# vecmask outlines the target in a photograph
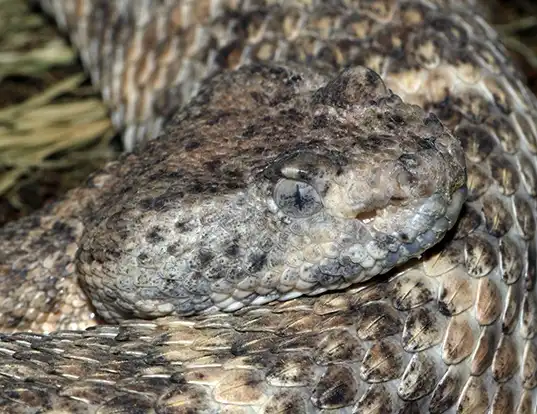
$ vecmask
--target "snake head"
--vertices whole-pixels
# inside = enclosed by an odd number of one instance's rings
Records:
[[[310,229],[303,234],[316,246],[328,244],[325,248],[338,252],[336,258],[326,258],[319,248],[317,257],[325,262],[324,270],[317,270],[310,287],[325,276],[331,282],[313,289],[318,294],[337,278],[327,276],[331,272],[340,275],[345,272],[340,287],[348,286],[348,282],[363,282],[419,255],[442,239],[445,234],[455,223],[466,196],[466,176],[464,154],[458,142],[433,114],[425,114],[419,107],[407,104],[387,89],[378,75],[370,70],[359,67],[345,70],[312,94],[310,129],[304,132],[310,142],[321,142],[326,145],[300,145],[281,156],[269,166],[264,175],[271,183],[268,187],[272,194],[267,197],[272,212],[285,222],[303,222],[302,226]],[[340,234],[325,234],[328,222]],[[347,263],[347,270],[343,270],[342,261]]]
[[[112,191],[109,202],[95,215],[100,219],[88,224],[79,252],[78,272],[98,312],[108,321],[129,317],[150,317],[218,310],[233,311],[243,307],[341,288],[368,280],[418,256],[441,239],[454,224],[465,198],[465,162],[461,145],[434,116],[406,103],[387,89],[377,73],[360,67],[347,69],[332,78],[305,68],[253,65],[209,79],[192,102],[176,115],[162,136],[128,158],[132,164],[122,185]]]

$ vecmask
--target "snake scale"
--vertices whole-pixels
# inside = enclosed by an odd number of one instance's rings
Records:
[[[128,151],[59,201],[0,229],[0,411],[10,413],[486,413],[537,413],[537,296],[536,292],[537,102],[474,2],[439,0],[108,0],[44,0],[39,3],[68,35],[108,106]]]

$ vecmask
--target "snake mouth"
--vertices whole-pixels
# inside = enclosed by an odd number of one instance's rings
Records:
[[[376,231],[394,236],[404,243],[413,243],[428,234],[430,237],[425,238],[439,241],[453,226],[457,220],[461,209],[466,199],[467,190],[464,185],[449,196],[439,193],[434,193],[430,196],[407,203],[393,203],[381,209],[377,209],[373,212],[365,212],[357,215],[364,223]],[[431,246],[421,246],[425,249]]]
[[[404,207],[406,199],[402,198],[392,197],[389,203],[384,206],[367,209],[358,212],[354,214],[354,218],[366,224],[373,222],[376,218],[382,216],[390,207],[395,208]]]
[[[322,224],[316,229],[316,222],[312,221],[308,224],[310,240],[295,250],[293,255],[284,257],[290,265],[283,269],[275,284],[268,286],[248,286],[248,299],[244,299],[245,291],[238,288],[231,294],[213,296],[216,308],[230,312],[245,305],[257,306],[277,300],[283,301],[296,298],[303,295],[314,296],[329,291],[344,289],[352,285],[358,285],[384,275],[394,268],[420,255],[442,239],[455,223],[466,198],[466,186],[455,191],[449,198],[438,193],[411,203],[403,203],[396,207],[392,205],[359,212],[352,217],[330,216],[330,226],[335,230],[331,233],[333,240],[324,232]],[[310,252],[321,252],[321,257],[310,261],[307,259]],[[316,244],[317,250],[311,246],[316,235],[325,240]],[[398,216],[401,226],[393,226],[395,211]],[[383,229],[379,229],[385,221],[391,221],[391,225]],[[295,241],[302,240],[295,232]]]
[[[467,189],[463,186],[455,191],[448,197],[440,193],[435,193],[430,196],[408,202],[391,203],[385,206],[358,212],[352,216],[352,221],[356,222],[358,226],[364,230],[358,238],[346,248],[352,251],[362,250],[361,256],[366,257],[369,262],[374,261],[376,269],[383,269],[378,273],[384,273],[396,266],[408,260],[419,256],[425,251],[442,240],[446,233],[453,227],[457,220],[461,209],[466,199]],[[370,277],[374,276],[373,272],[358,272],[352,277],[354,283],[366,281]]]

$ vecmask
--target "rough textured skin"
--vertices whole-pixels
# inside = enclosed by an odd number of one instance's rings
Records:
[[[88,220],[77,258],[77,271],[98,313],[109,322],[135,317],[157,317],[172,314],[184,315],[218,309],[233,311],[245,305],[260,305],[276,299],[289,299],[302,294],[316,294],[369,279],[417,256],[442,238],[455,222],[464,198],[465,174],[463,152],[457,140],[433,117],[389,94],[376,73],[360,68],[350,69],[330,80],[307,72],[255,66],[213,78],[165,130],[164,139],[151,142],[131,158],[130,179],[123,179],[105,204]],[[356,219],[367,214],[367,220]]]
[[[434,119],[388,94],[370,72],[355,68],[337,75],[335,69],[349,64],[370,66],[404,101],[434,112],[461,143],[466,157],[468,197],[458,222],[441,243],[383,277],[346,290],[243,308],[235,315],[227,313],[124,322],[75,332],[59,331],[48,335],[17,333],[0,336],[0,403],[6,412],[230,412],[467,413],[536,412],[537,386],[535,198],[537,194],[535,155],[537,151],[537,102],[511,65],[494,33],[466,2],[389,1],[278,2],[55,1],[57,18],[70,33],[115,114],[118,127],[126,126],[126,146],[147,135],[188,99],[198,80],[254,58],[309,63],[319,74],[304,77],[309,70],[288,62],[289,70],[251,67],[215,78],[190,105],[173,118],[162,136],[93,177],[88,185],[42,213],[0,230],[1,309],[4,331],[24,329],[46,330],[89,323],[91,309],[81,304],[82,292],[74,283],[78,274],[91,295],[101,282],[88,274],[117,274],[116,263],[141,262],[137,242],[150,251],[145,260],[177,254],[166,242],[189,232],[182,220],[174,233],[169,228],[170,206],[189,205],[188,211],[177,209],[176,216],[202,210],[226,215],[222,200],[243,192],[250,201],[278,174],[288,178],[273,186],[273,202],[290,216],[297,205],[317,206],[316,196],[335,202],[332,211],[357,213],[339,192],[332,192],[336,183],[349,191],[350,180],[339,181],[333,167],[345,174],[357,167],[366,143],[375,143],[367,159],[373,166],[421,152],[437,158],[423,182],[423,161],[410,164],[419,185],[392,177],[379,194],[359,193],[375,206],[374,212],[356,217],[365,226],[414,202],[423,203],[434,191],[459,197],[456,185],[461,163],[455,146]],[[104,288],[96,305],[104,318],[118,319],[136,312],[102,304],[116,295]],[[280,151],[294,150],[303,139],[311,155],[279,162]],[[361,140],[369,129],[394,131],[400,139]],[[309,183],[291,204],[287,179]],[[406,220],[377,221],[399,236]],[[290,244],[321,246],[316,240],[306,242],[298,231]],[[421,139],[434,131],[436,152]],[[225,229],[250,228],[247,215],[242,223],[231,223]],[[169,230],[147,232],[152,219]],[[232,197],[232,213],[247,208]],[[243,158],[239,171],[228,154]],[[141,303],[138,309],[152,313],[156,307]],[[209,204],[200,203],[199,194],[211,194]],[[42,282],[45,297],[31,285]],[[393,207],[377,209],[388,197]],[[405,195],[398,205],[395,188]],[[252,143],[263,143],[261,155]],[[280,147],[282,134],[290,147]],[[388,112],[390,119],[372,115]],[[318,255],[300,257],[313,262]],[[197,220],[211,218],[198,212]],[[261,228],[280,233],[264,223]],[[208,219],[200,228],[212,228]],[[118,284],[129,292],[129,283]],[[272,174],[255,175],[259,169]],[[264,239],[261,231],[253,241]]]

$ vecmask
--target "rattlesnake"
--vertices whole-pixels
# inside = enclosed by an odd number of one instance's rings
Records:
[[[0,229],[0,322],[0,405],[5,412],[315,412],[536,412],[537,384],[535,202],[536,198],[537,102],[508,58],[496,34],[478,14],[472,1],[360,0],[307,1],[42,0],[42,6],[70,36],[110,109],[115,126],[122,131],[127,153],[92,176],[85,186],[69,193],[62,200]],[[99,318],[114,324],[78,330],[95,324]]]

